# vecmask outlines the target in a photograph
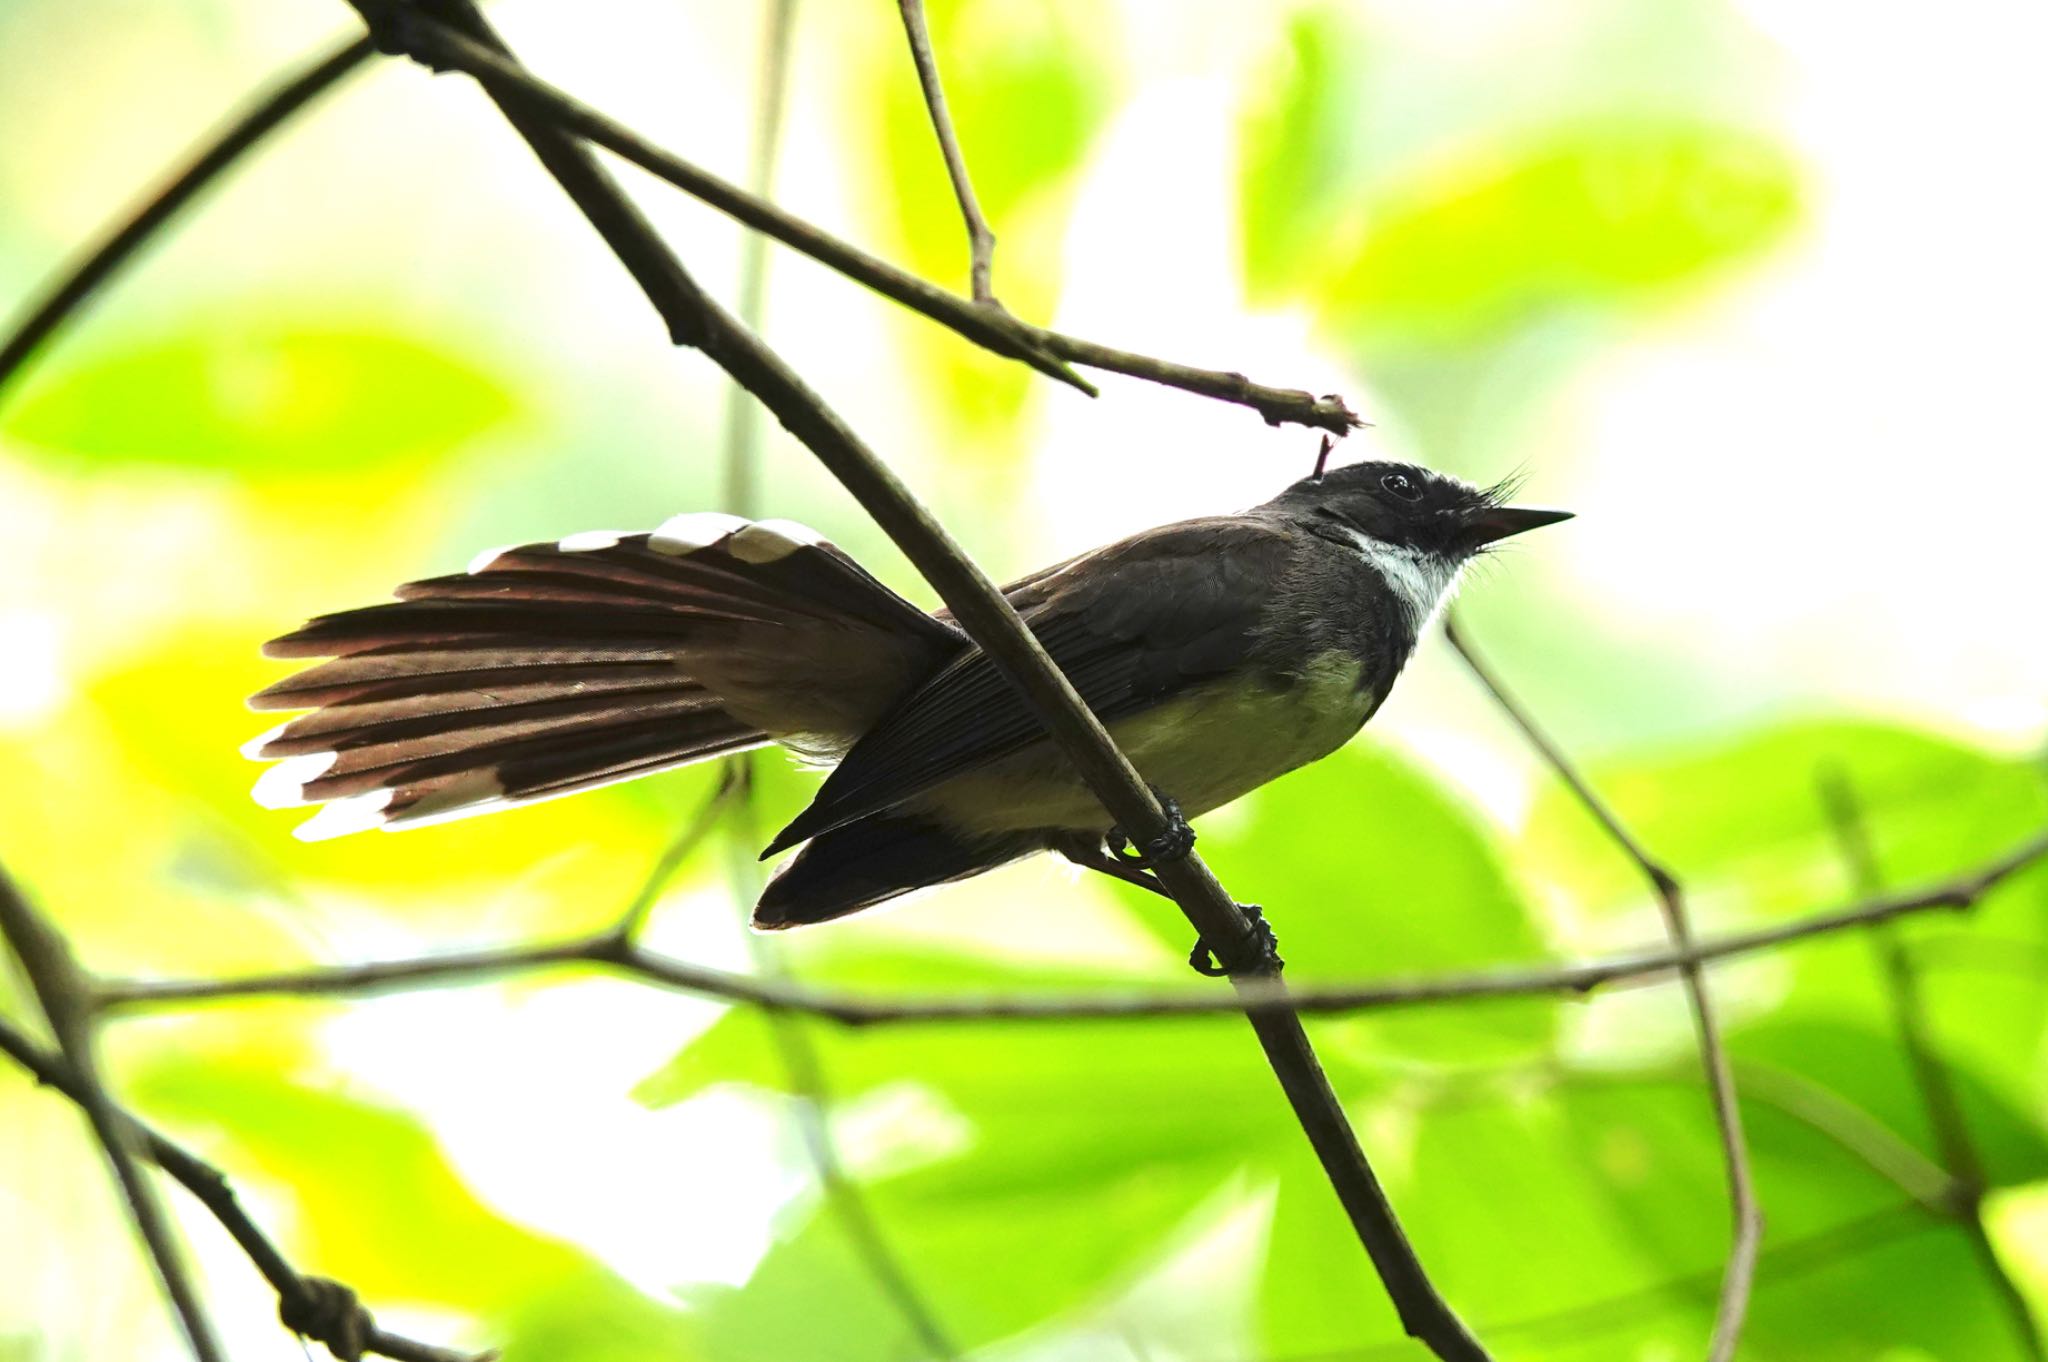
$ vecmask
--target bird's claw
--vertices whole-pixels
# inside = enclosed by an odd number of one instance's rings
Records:
[[[1228,963],[1212,949],[1206,938],[1199,938],[1189,956],[1189,965],[1200,974],[1210,978],[1225,977],[1242,970],[1278,971],[1284,963],[1278,953],[1277,937],[1258,904],[1241,904],[1240,908],[1245,914],[1252,929],[1255,953],[1250,960],[1234,965]]]
[[[1137,869],[1151,869],[1161,864],[1183,860],[1189,855],[1195,843],[1196,836],[1176,800],[1154,788],[1153,792],[1166,816],[1167,826],[1161,834],[1137,848],[1121,828],[1112,828],[1104,839],[1109,853],[1124,865]]]

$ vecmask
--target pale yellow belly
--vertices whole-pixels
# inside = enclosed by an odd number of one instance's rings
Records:
[[[1317,662],[1303,679],[1282,690],[1215,681],[1152,710],[1109,725],[1112,735],[1150,785],[1178,801],[1187,817],[1197,816],[1228,803],[1282,774],[1329,754],[1353,736],[1368,715],[1372,698],[1358,690],[1359,663],[1333,652]],[[949,823],[976,831],[1003,832],[1041,828],[1104,829],[1111,821],[1099,803],[1049,745],[1039,745],[957,778],[909,802],[907,808],[942,813]]]

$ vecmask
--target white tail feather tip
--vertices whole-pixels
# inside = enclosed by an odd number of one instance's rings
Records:
[[[763,563],[776,561],[802,549],[824,542],[816,532],[796,522],[784,519],[769,519],[747,525],[732,537],[726,549],[733,557],[747,563]]]
[[[671,517],[652,533],[649,540],[649,547],[657,552],[679,556],[708,547],[748,527],[749,522],[732,515],[716,512],[694,512]]]
[[[316,814],[294,830],[294,837],[307,842],[325,840],[372,829],[387,821],[384,812],[394,795],[393,790],[381,789],[346,797],[324,805]]]
[[[289,725],[288,721],[274,726],[257,735],[246,742],[239,749],[241,756],[251,760],[264,760],[261,750],[272,741],[280,737]]]
[[[627,532],[603,530],[576,532],[557,541],[557,548],[563,552],[584,552],[599,551],[616,547]]]
[[[263,808],[278,809],[301,806],[309,802],[305,797],[304,786],[323,774],[338,761],[338,753],[330,751],[293,756],[282,760],[261,775],[252,787],[252,798]]]
[[[470,575],[480,574],[485,571],[502,556],[510,552],[517,546],[509,545],[502,545],[484,550],[473,557],[466,566],[466,572]]]

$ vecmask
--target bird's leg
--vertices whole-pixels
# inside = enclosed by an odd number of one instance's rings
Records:
[[[1152,792],[1164,811],[1167,822],[1166,830],[1138,849],[1120,827],[1112,827],[1105,839],[1109,853],[1127,865],[1142,869],[1149,869],[1161,863],[1185,859],[1195,844],[1195,834],[1177,802],[1153,786]]]
[[[1240,969],[1277,973],[1284,963],[1278,953],[1277,936],[1265,917],[1261,906],[1254,904],[1237,904],[1251,923],[1256,946],[1255,959],[1234,968],[1212,950],[1206,938],[1199,938],[1189,956],[1189,965],[1205,977],[1226,977]]]
[[[1127,857],[1110,850],[1099,837],[1077,832],[1062,835],[1052,842],[1052,848],[1074,864],[1170,899],[1171,895],[1150,870],[1133,865]],[[1258,947],[1257,956],[1237,968],[1260,968],[1277,972],[1283,963],[1278,953],[1276,936],[1258,904],[1238,904],[1251,922]],[[1205,937],[1198,939],[1189,956],[1189,966],[1207,977],[1225,977],[1234,970],[1212,949]]]
[[[1097,835],[1074,832],[1060,835],[1053,843],[1053,848],[1072,863],[1170,899],[1171,895],[1149,870],[1133,864],[1105,847],[1103,838]]]

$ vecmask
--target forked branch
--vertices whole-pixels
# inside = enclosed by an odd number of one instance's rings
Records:
[[[1711,1097],[1729,1189],[1733,1226],[1709,1350],[1709,1362],[1729,1362],[1735,1355],[1747,1312],[1763,1228],[1734,1079],[1699,961],[1689,960],[1679,968],[1691,1008]],[[1648,881],[1660,907],[1669,939],[1678,951],[1690,951],[1694,941],[1680,881],[1648,852],[1567,755],[1534,720],[1450,622],[1445,629],[1450,642],[1484,688],[1541,757],[1565,782],[1580,804]]]
[[[958,623],[1021,692],[1118,826],[1143,845],[1161,841],[1170,829],[1164,809],[998,589],[877,455],[764,342],[708,296],[583,145],[537,112],[520,84],[500,76],[483,83],[504,114],[634,277],[678,343],[700,349],[754,396],[841,482],[951,608]],[[1279,1003],[1267,1003],[1249,1017],[1280,1083],[1408,1330],[1449,1362],[1478,1362],[1486,1356],[1427,1279],[1295,1015]],[[417,54],[430,63],[457,46],[493,53],[497,70],[521,70],[470,0],[422,0],[417,6],[353,0],[382,48]],[[1250,960],[1261,954],[1252,923],[1196,855],[1158,867],[1163,884],[1219,958]],[[1233,976],[1241,988],[1261,979],[1278,989],[1278,964],[1266,963]]]

